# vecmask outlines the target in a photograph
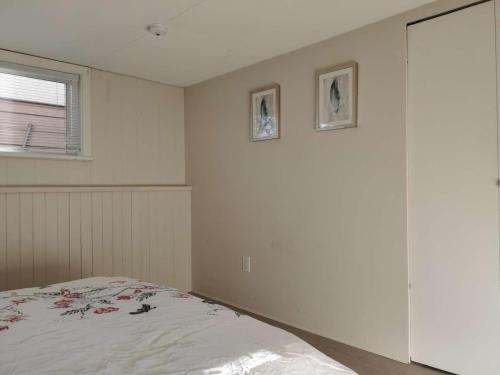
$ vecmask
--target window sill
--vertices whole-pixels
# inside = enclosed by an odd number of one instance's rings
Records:
[[[4,157],[13,158],[23,158],[46,159],[65,160],[86,161],[92,161],[93,157],[89,156],[79,155],[64,155],[44,153],[19,152],[18,152],[0,151],[0,158]]]

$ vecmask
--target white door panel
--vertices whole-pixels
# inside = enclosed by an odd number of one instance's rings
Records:
[[[499,255],[497,109],[494,3],[488,2],[413,25],[408,27],[408,115],[409,227],[411,294],[411,360],[459,374],[469,375],[500,375]]]

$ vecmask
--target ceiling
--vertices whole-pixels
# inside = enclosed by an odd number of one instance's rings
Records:
[[[430,0],[148,0],[0,0],[0,48],[41,56],[184,87],[305,46],[433,1]],[[163,23],[168,29],[167,35],[158,38],[146,32],[146,26],[154,22]]]

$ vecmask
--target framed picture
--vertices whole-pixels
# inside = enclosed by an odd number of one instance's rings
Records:
[[[316,123],[315,127],[317,131],[357,127],[357,82],[358,66],[356,62],[349,62],[316,72]]]
[[[258,141],[276,139],[280,139],[280,86],[277,84],[261,88],[251,91],[250,96],[251,105],[250,106],[251,113],[250,114],[250,137],[251,141]]]

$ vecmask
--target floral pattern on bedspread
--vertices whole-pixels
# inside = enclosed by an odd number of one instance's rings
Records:
[[[24,320],[30,319],[30,315],[24,313],[23,309],[27,304],[37,301],[44,301],[48,309],[55,309],[60,310],[59,315],[65,317],[77,317],[83,320],[89,312],[93,315],[102,315],[116,312],[123,309],[131,313],[141,306],[141,303],[156,295],[166,294],[166,297],[182,299],[189,299],[193,298],[192,294],[180,292],[175,289],[133,279],[127,280],[114,280],[100,286],[90,285],[76,287],[66,286],[60,287],[60,283],[56,288],[50,285],[42,287],[0,293],[0,334],[10,329],[17,323]],[[207,314],[212,315],[225,308],[215,304],[208,310]]]
[[[0,374],[23,375],[81,374],[88,375],[159,374],[177,375],[181,374],[200,375],[218,374],[231,375],[269,375],[274,374],[301,375],[356,375],[352,371],[319,352],[303,341],[287,332],[240,314],[209,299],[204,299],[164,286],[125,277],[93,277],[42,287],[0,292]]]

